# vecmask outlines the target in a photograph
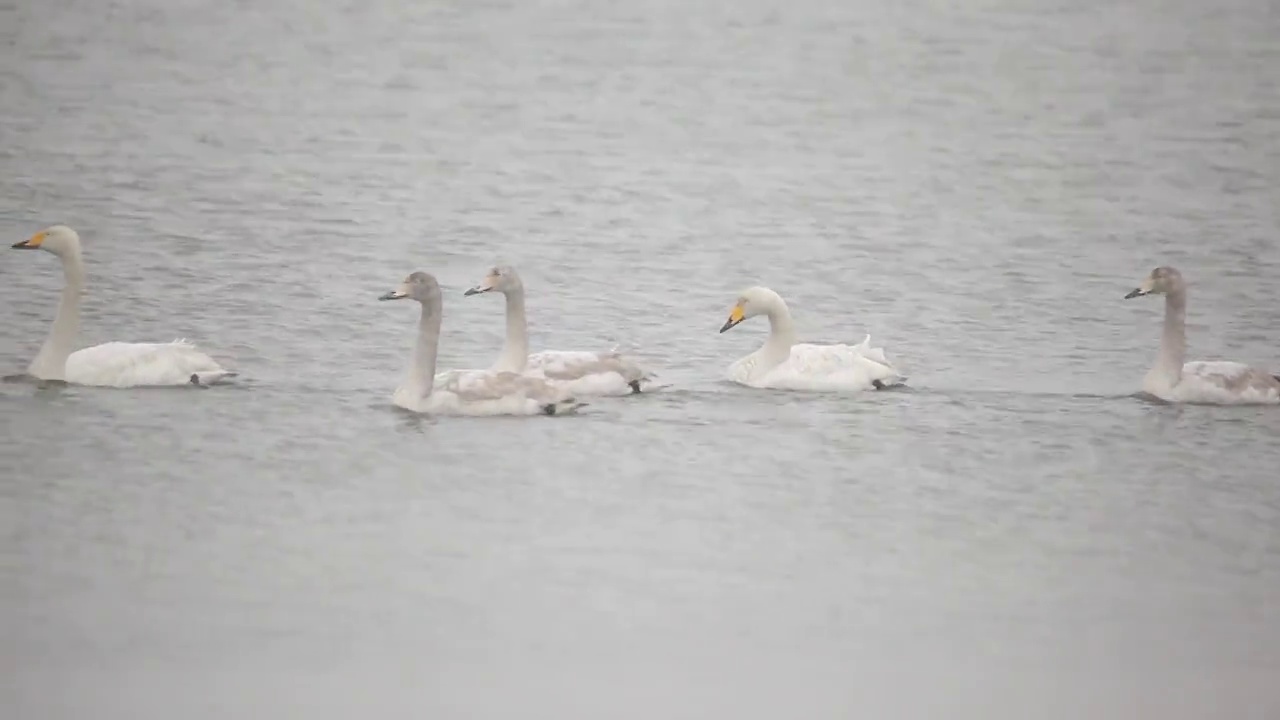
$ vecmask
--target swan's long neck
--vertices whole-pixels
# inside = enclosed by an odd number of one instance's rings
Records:
[[[1173,385],[1180,381],[1186,350],[1185,327],[1186,296],[1184,290],[1178,289],[1167,294],[1165,301],[1165,314],[1158,358],[1154,369],[1168,384]]]
[[[420,317],[418,335],[412,358],[412,363],[409,369],[406,385],[421,398],[427,398],[432,392],[437,360],[438,345],[442,315],[439,301],[432,303],[423,303]]]
[[[767,364],[776,365],[786,360],[789,356],[796,339],[796,335],[793,320],[785,303],[780,298],[770,305],[766,313],[769,321],[770,331],[765,343],[761,351]]]
[[[65,380],[65,368],[67,359],[73,350],[80,323],[80,301],[84,288],[84,269],[79,250],[74,250],[61,257],[65,280],[65,284],[52,326],[39,352],[28,368],[28,374],[43,380]]]
[[[505,293],[506,311],[506,331],[503,349],[499,359],[492,369],[502,372],[522,372],[527,365],[529,350],[524,292],[521,287]]]

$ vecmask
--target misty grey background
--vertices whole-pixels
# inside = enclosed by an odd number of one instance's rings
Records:
[[[1132,398],[1158,342],[1159,300],[1120,300],[1155,264],[1176,264],[1189,279],[1191,355],[1279,366],[1280,15],[1274,2],[858,1],[419,2],[0,0],[0,231],[10,244],[55,221],[81,230],[90,276],[81,341],[193,339],[243,373],[238,385],[205,391],[0,387],[2,702],[9,718],[838,718],[1272,718],[1280,715],[1280,413],[1273,408],[1167,407]],[[374,301],[413,269],[431,270],[447,288],[443,367],[487,366],[501,345],[501,301],[461,296],[496,260],[516,264],[527,281],[535,349],[629,349],[673,386],[654,396],[597,401],[578,419],[418,419],[389,404],[408,358],[415,309]],[[808,341],[857,341],[868,331],[911,376],[913,391],[846,397],[751,391],[721,382],[723,368],[763,340],[762,320],[716,334],[738,289],[761,282],[784,294]],[[54,257],[0,252],[0,372],[19,373],[40,346],[62,283]]]

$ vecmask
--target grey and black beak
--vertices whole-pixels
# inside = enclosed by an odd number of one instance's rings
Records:
[[[1140,288],[1135,288],[1125,295],[1123,299],[1131,299],[1137,297],[1143,296],[1150,293],[1149,292]]]
[[[742,319],[737,320],[730,318],[723,324],[718,333],[723,333],[741,323]]]
[[[10,249],[38,249],[38,246],[32,245],[26,240],[12,244]]]
[[[488,292],[493,289],[490,287],[483,287],[477,286],[469,289],[464,292],[464,296],[469,296],[483,293]]]
[[[379,296],[378,300],[383,301],[396,300],[404,298],[408,296],[402,291],[396,290],[398,291],[391,291]]]

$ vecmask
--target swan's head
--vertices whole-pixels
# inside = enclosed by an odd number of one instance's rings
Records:
[[[435,277],[425,272],[415,271],[406,278],[397,289],[382,295],[377,299],[384,301],[391,300],[410,299],[415,300],[425,305],[439,303],[441,294],[440,287]]]
[[[782,299],[776,292],[764,287],[757,286],[743,290],[730,311],[729,317],[720,329],[720,333],[727,331],[749,318],[760,315],[769,313],[783,303]]]
[[[80,246],[79,235],[72,229],[63,225],[56,225],[41,230],[26,240],[12,245],[13,249],[36,249],[45,250],[61,257],[78,252]]]
[[[1184,289],[1184,284],[1180,272],[1174,268],[1166,266],[1161,266],[1152,270],[1139,286],[1125,295],[1125,299],[1129,299],[1150,294],[1166,294]]]
[[[514,291],[523,289],[522,281],[514,269],[508,266],[496,266],[490,269],[480,284],[465,291],[464,295],[468,296],[493,291],[497,291],[504,294]]]

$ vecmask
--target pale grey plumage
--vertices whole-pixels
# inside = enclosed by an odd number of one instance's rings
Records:
[[[1144,392],[1170,402],[1221,404],[1280,404],[1280,378],[1261,370],[1238,362],[1222,361],[1203,361],[1185,362],[1186,348],[1185,324],[1186,304],[1186,285],[1180,272],[1170,266],[1161,266],[1152,270],[1139,286],[1125,295],[1126,299],[1152,294],[1165,295],[1165,313],[1159,351],[1156,362],[1143,381]]]

